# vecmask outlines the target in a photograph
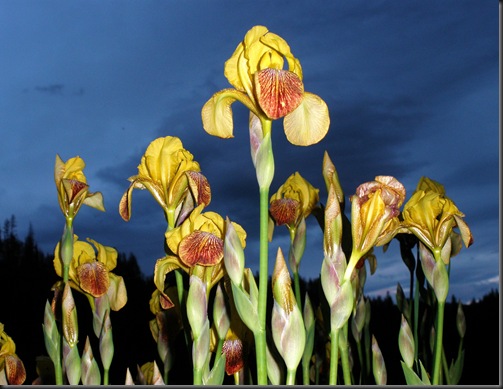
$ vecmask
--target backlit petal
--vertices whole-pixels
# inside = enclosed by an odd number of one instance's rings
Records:
[[[289,71],[267,68],[257,72],[254,76],[257,99],[261,108],[268,117],[272,119],[277,119],[285,116],[295,110],[302,102],[304,90],[303,84],[300,78],[294,73]]]
[[[196,230],[184,238],[181,242],[179,248],[179,256],[183,263],[190,267],[194,266],[197,264],[205,266],[209,266],[214,265],[220,261],[223,257],[223,240],[208,232],[200,231]]]
[[[285,133],[289,142],[295,145],[302,146],[308,146],[317,143],[323,139],[328,131],[330,123],[328,107],[324,101],[319,96],[305,92],[304,97],[300,105],[292,112],[284,118],[284,127]]]

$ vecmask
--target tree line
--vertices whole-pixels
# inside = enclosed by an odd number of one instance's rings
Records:
[[[30,384],[38,377],[37,368],[43,369],[47,362],[42,326],[45,303],[52,300],[51,287],[59,278],[53,269],[53,254],[43,253],[37,245],[31,225],[25,238],[21,240],[18,236],[15,216],[6,219],[0,232],[0,322],[4,324],[5,331],[16,343],[16,353],[24,363],[27,375],[26,384]],[[137,366],[155,360],[160,365],[156,344],[149,329],[149,321],[154,318],[149,308],[149,301],[155,288],[152,277],[143,274],[134,255],[119,252],[115,273],[123,277],[127,288],[128,301],[125,307],[111,316],[112,321],[115,353],[110,372],[110,384],[124,384],[127,367],[135,377]],[[499,384],[499,291],[493,290],[478,301],[463,306],[466,319],[465,356],[464,369],[460,384],[474,385]],[[377,337],[386,362],[389,384],[404,384],[397,341],[400,324],[400,312],[390,296],[371,298],[371,330]],[[92,329],[92,312],[86,297],[74,292],[79,318],[79,347],[83,348],[85,337],[89,335],[95,358],[99,360],[98,344]],[[452,302],[447,304],[445,314],[445,348],[455,350],[458,340],[455,322],[457,303],[454,296]],[[191,355],[180,355],[188,351],[181,349],[175,352],[172,384],[191,382],[192,367],[183,364]],[[314,301],[322,295],[319,278],[312,280],[300,280],[303,293],[307,290]],[[231,379],[224,383],[233,383]]]

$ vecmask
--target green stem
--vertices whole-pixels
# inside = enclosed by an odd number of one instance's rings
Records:
[[[365,378],[364,380],[365,375],[363,374],[364,370],[364,360],[362,350],[361,340],[356,340],[357,350],[359,360],[360,364],[360,381],[359,383],[360,385],[365,383]]]
[[[449,368],[447,362],[444,349],[442,349],[442,365],[443,373],[445,377],[446,383],[448,385],[452,385],[449,372]]]
[[[287,370],[286,385],[295,385],[295,383],[296,369],[289,369]]]
[[[444,312],[445,302],[441,301],[438,301],[437,312],[436,338],[435,344],[434,361],[433,376],[432,385],[438,385],[439,381],[441,361],[442,351],[443,332],[444,316]]]
[[[332,329],[330,337],[331,341],[330,360],[329,381],[329,385],[337,385],[337,374],[338,366],[339,352],[338,354],[339,348],[339,329]]]
[[[193,373],[193,385],[202,385],[202,369],[200,369],[194,368]]]
[[[58,363],[54,363],[55,375],[55,379],[56,385],[63,385],[63,376],[61,362],[61,358],[59,362],[58,360]]]
[[[103,384],[104,385],[108,385],[109,383],[109,371],[108,369],[104,369]]]
[[[302,367],[303,381],[303,385],[309,385],[310,383],[310,365],[309,360],[305,361],[303,359]]]
[[[257,381],[258,385],[267,385],[266,344],[266,324],[267,302],[268,272],[268,225],[269,187],[260,188],[260,254],[259,277],[259,292],[258,303],[259,329],[255,334],[257,370]]]
[[[300,286],[300,282],[299,275],[298,271],[294,271],[294,284],[296,301],[298,306],[302,313],[301,295]]]
[[[417,282],[415,283],[414,302],[414,316],[413,320],[414,324],[413,330],[414,342],[415,349],[414,356],[415,361],[417,362],[418,358],[418,350],[419,346],[418,335],[419,310],[419,283]]]
[[[342,332],[338,335],[344,337],[341,343],[339,339],[339,346],[341,349],[341,360],[343,372],[344,384],[347,385],[351,385],[351,370],[349,362],[348,342],[347,338],[348,328],[348,321],[343,325]]]

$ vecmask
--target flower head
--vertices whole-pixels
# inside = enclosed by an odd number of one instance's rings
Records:
[[[400,224],[398,217],[400,212],[399,209],[403,202],[406,194],[404,186],[392,176],[377,176],[374,181],[363,183],[357,189],[355,195],[351,196],[351,223],[353,243],[353,247],[351,257],[345,275],[345,280],[350,277],[354,268],[362,257],[374,246],[380,246],[389,242],[399,230]]]
[[[20,358],[16,354],[16,345],[12,339],[4,330],[4,325],[0,322],[0,372],[5,369],[5,374],[9,385],[22,385],[26,378],[26,371],[23,363]]]
[[[114,248],[103,245],[93,240],[88,238],[87,242],[78,240],[78,236],[74,235],[74,244],[73,257],[69,265],[69,283],[72,288],[92,298],[97,298],[107,294],[110,300],[110,305],[113,310],[119,310],[124,306],[127,300],[127,295],[124,282],[122,277],[111,272],[116,267],[118,253]],[[54,252],[54,258],[53,262],[55,270],[58,276],[62,277],[62,262],[60,256],[59,242]]]
[[[132,189],[147,189],[161,206],[165,213],[172,227],[177,219],[179,224],[193,208],[200,204],[208,205],[211,200],[211,193],[208,181],[200,172],[199,164],[193,160],[193,156],[188,150],[184,149],[181,140],[176,137],[168,136],[155,139],[147,148],[138,167],[138,174],[129,178],[131,183],[120,202],[119,211],[123,219],[127,221],[131,218]]]
[[[403,213],[404,225],[415,235],[432,251],[441,251],[451,234],[453,228],[458,226],[465,246],[468,247],[473,243],[473,238],[469,228],[463,219],[464,215],[456,206],[452,200],[445,195],[445,191],[442,185],[426,177],[422,177],[415,191],[410,199],[404,206]]]
[[[77,156],[72,158],[65,162],[61,159],[59,155],[56,156],[54,175],[58,196],[58,201],[61,209],[66,218],[73,219],[83,204],[90,206],[99,210],[104,211],[103,198],[100,192],[93,193],[89,192],[89,188],[83,170],[85,166],[83,159]]]
[[[270,203],[270,213],[277,225],[285,225],[291,230],[296,229],[302,218],[307,218],[315,207],[319,201],[319,189],[315,188],[296,171],[280,187],[276,193],[271,196]]]
[[[190,275],[196,274],[208,284],[208,290],[222,278],[225,268],[223,260],[224,252],[224,241],[226,233],[225,220],[218,214],[214,212],[202,212],[204,206],[202,203],[192,211],[190,215],[180,226],[165,233],[167,247],[171,253],[157,261],[154,273],[154,281],[160,292],[164,294],[164,281],[167,274],[176,268],[180,268]],[[245,247],[246,232],[239,224],[232,222],[242,246]]]
[[[225,63],[224,74],[234,89],[225,89],[213,95],[202,108],[203,127],[209,134],[225,138],[233,137],[233,124],[231,104],[238,100],[242,103],[256,116],[265,121],[269,121],[284,117],[284,127],[287,138],[293,144],[306,146],[319,142],[327,133],[330,120],[326,103],[318,96],[304,91],[302,68],[299,61],[292,53],[286,41],[263,26],[255,26],[249,30],[232,55]],[[285,61],[289,69],[284,69]]]

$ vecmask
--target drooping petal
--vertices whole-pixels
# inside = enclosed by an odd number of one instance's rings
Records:
[[[295,224],[299,215],[300,206],[299,202],[293,199],[289,198],[282,198],[284,199],[273,200],[270,205],[270,213],[277,225],[291,225]]]
[[[233,138],[233,116],[231,106],[236,100],[236,96],[232,95],[238,92],[231,89],[227,89],[216,93],[205,103],[201,111],[203,126],[206,132],[213,136],[217,136],[221,138]]]
[[[306,92],[300,105],[292,112],[284,118],[284,128],[288,141],[293,144],[299,146],[308,146],[317,143],[323,139],[328,131],[330,123],[328,107],[324,101],[319,96]]]
[[[105,210],[102,193],[100,192],[97,192],[93,193],[88,193],[86,197],[83,202],[86,205],[96,209],[104,212]]]
[[[188,181],[189,186],[196,200],[196,205],[205,204],[203,205],[208,206],[211,201],[211,189],[209,183],[207,179],[204,175],[199,172],[192,171],[188,171],[186,174]]]
[[[223,257],[223,240],[220,238],[208,232],[196,230],[181,240],[179,248],[179,254],[180,258],[187,266],[191,267],[197,264],[208,266],[214,265],[220,261]]]
[[[23,362],[15,355],[5,355],[5,363],[7,380],[10,385],[19,385],[23,384],[26,378],[26,371]]]
[[[243,346],[242,341],[238,338],[233,339],[229,339],[224,341],[222,349],[222,353],[226,356],[225,370],[228,376],[238,372],[244,367]]]
[[[254,74],[256,93],[259,105],[266,115],[271,119],[277,119],[286,116],[297,108],[302,101],[303,97],[304,89],[302,81],[295,73],[289,71],[270,68],[266,68]]]
[[[77,269],[79,279],[81,288],[86,292],[90,294],[95,297],[98,297],[106,293],[109,286],[109,282],[108,271],[106,267],[103,263],[95,261],[96,262],[91,262],[80,265]]]

